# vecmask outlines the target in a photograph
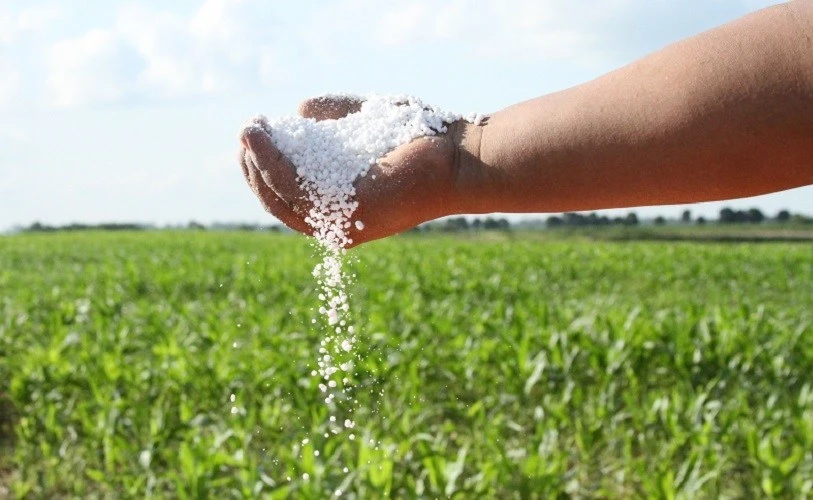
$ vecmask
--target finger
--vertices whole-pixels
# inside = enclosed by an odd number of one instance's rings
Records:
[[[303,217],[307,214],[310,206],[307,196],[300,186],[295,167],[273,144],[269,135],[260,127],[248,127],[243,131],[242,142],[248,151],[251,162],[262,177],[263,182],[267,185],[299,215]]]
[[[349,95],[326,95],[309,99],[301,103],[298,111],[301,116],[307,118],[312,118],[319,121],[330,119],[339,119],[343,118],[349,114],[360,111],[363,99],[357,96]]]
[[[268,186],[264,182],[256,168],[252,164],[249,168],[249,181],[256,194],[266,211],[273,215],[289,228],[296,231],[309,235],[313,233],[312,228],[283,200]]]
[[[261,203],[264,209],[268,212],[273,215],[289,228],[309,235],[312,234],[312,228],[300,217],[281,199],[277,195],[270,187],[265,184],[257,169],[251,162],[250,156],[246,150],[242,148],[239,162],[245,178],[248,184]]]
[[[247,151],[245,147],[241,146],[238,156],[238,162],[241,168],[244,178],[254,194],[257,194],[250,182],[249,172],[249,168],[247,164],[248,157],[247,156]]]

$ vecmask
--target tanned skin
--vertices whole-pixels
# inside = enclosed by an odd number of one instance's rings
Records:
[[[354,245],[396,234],[428,220],[450,215],[499,212],[516,213],[573,211],[724,200],[758,195],[813,184],[813,0],[798,0],[765,9],[667,47],[636,62],[581,85],[514,105],[492,114],[479,126],[460,121],[450,125],[447,133],[410,142],[387,154],[356,186],[359,208],[353,217],[364,222],[363,231],[350,230]],[[294,167],[273,145],[269,136],[257,128],[248,128],[241,138],[240,161],[245,177],[266,210],[296,231],[312,233],[304,219],[310,207],[298,184]],[[337,119],[359,110],[362,102],[346,98],[316,98],[302,103],[299,114],[318,120]]]

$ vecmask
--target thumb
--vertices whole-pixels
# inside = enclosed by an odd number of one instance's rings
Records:
[[[343,118],[349,114],[360,111],[363,100],[360,96],[345,94],[329,94],[322,96],[308,99],[301,103],[298,111],[301,116],[307,118],[312,118],[318,121],[330,119],[339,119]]]

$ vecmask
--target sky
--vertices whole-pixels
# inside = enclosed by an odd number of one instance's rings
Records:
[[[589,0],[486,1],[470,0],[381,2],[370,0],[300,1],[236,0],[118,2],[109,0],[43,1],[0,0],[0,230],[37,221],[49,224],[113,222],[172,224],[200,221],[273,223],[246,186],[235,159],[241,125],[257,113],[276,116],[294,113],[300,100],[326,92],[407,93],[454,112],[491,112],[521,101],[582,83],[672,43],[773,3],[755,0]],[[738,209],[758,207],[770,215],[783,208],[813,215],[813,186],[767,196],[727,202],[635,209],[643,217],[661,214],[675,217],[688,207],[695,215],[716,216],[723,205]]]

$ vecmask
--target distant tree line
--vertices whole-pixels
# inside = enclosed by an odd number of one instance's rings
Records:
[[[754,208],[746,210],[733,210],[729,208],[723,208],[719,213],[719,217],[718,221],[722,224],[728,224],[747,223],[756,224],[769,221],[784,223],[790,222],[799,223],[813,223],[813,217],[809,217],[801,214],[792,214],[787,210],[780,210],[775,217],[771,218],[763,214],[761,210]]]
[[[63,225],[49,225],[37,222],[25,227],[18,228],[19,232],[39,233],[81,231],[140,231],[161,229],[172,230],[201,230],[242,231],[279,231],[284,227],[279,224],[266,225],[247,223],[214,223],[208,226],[196,221],[191,221],[185,224],[171,225],[159,227],[153,224],[133,223],[102,223],[94,224],[74,223]]]
[[[185,224],[161,226],[139,223],[107,223],[91,224],[75,223],[64,225],[49,225],[38,222],[15,230],[23,232],[90,231],[137,231],[163,229],[178,230],[255,231],[289,231],[282,224],[265,225],[252,223],[214,223],[207,225],[193,220]],[[547,219],[527,220],[521,221],[516,224],[521,229],[600,227],[613,226],[638,226],[642,222],[634,211],[622,216],[610,217],[593,212],[588,214],[570,212],[559,215],[551,215]],[[416,227],[413,231],[463,232],[468,231],[508,231],[512,229],[512,225],[507,218],[484,217],[470,218],[459,216],[429,222]],[[736,210],[727,207],[720,210],[718,219],[714,222],[721,224],[757,224],[770,221],[782,223],[813,224],[813,218],[800,214],[793,214],[787,210],[781,210],[773,217],[767,217],[760,209]],[[653,225],[680,224],[696,224],[701,225],[712,222],[701,216],[693,218],[690,210],[684,210],[678,219],[668,220],[661,215],[650,220]]]
[[[565,227],[610,226],[634,226],[639,224],[639,220],[636,214],[633,212],[628,213],[625,217],[617,217],[599,216],[597,213],[593,212],[586,215],[578,213],[572,213],[568,212],[558,216],[549,216],[545,224],[551,228]]]
[[[24,232],[46,232],[69,231],[86,231],[90,230],[109,231],[140,231],[154,228],[154,226],[145,224],[135,223],[108,223],[92,224],[74,223],[63,225],[49,225],[35,222],[29,226],[20,229]]]
[[[491,231],[507,231],[511,229],[511,223],[505,218],[494,218],[490,217],[482,218],[475,218],[470,221],[465,217],[452,217],[423,224],[413,230],[418,232],[425,231],[451,232],[476,231],[482,230]]]
[[[719,222],[724,224],[741,223],[760,223],[764,221],[765,217],[761,210],[754,208],[747,210],[733,210],[729,208],[723,208],[719,214]]]
[[[556,215],[548,217],[545,225],[550,228],[569,227],[633,226],[640,224],[636,212],[630,212],[624,217],[614,217],[600,216],[596,213],[583,214],[575,213],[565,213],[560,216]],[[787,210],[780,210],[773,218],[767,217],[759,208],[753,208],[746,210],[735,210],[723,207],[716,222],[723,224],[730,224],[747,223],[756,224],[770,221],[774,222],[813,223],[813,217],[809,217],[799,214],[792,214]],[[679,224],[695,224],[702,225],[710,222],[705,218],[700,216],[693,218],[690,210],[684,210],[679,219],[670,221]],[[663,225],[670,223],[664,216],[658,216],[651,220],[654,225]]]

